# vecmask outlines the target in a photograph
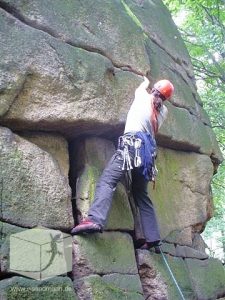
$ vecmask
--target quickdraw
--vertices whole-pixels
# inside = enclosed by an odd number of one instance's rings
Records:
[[[135,151],[134,164],[135,167],[140,167],[142,163],[140,153],[141,143],[142,143],[141,139],[137,138],[136,137],[134,144]]]
[[[127,170],[127,171],[131,170],[135,167],[136,168],[142,167],[144,163],[143,158],[141,153],[142,149],[143,143],[142,139],[134,134],[130,133],[126,134],[123,134],[125,135],[119,137],[118,144],[118,148],[122,153],[123,157],[123,161],[122,170]],[[153,183],[153,189],[155,186],[155,179],[157,175],[158,171],[156,166],[155,164],[156,152],[155,152],[151,154],[152,156],[152,161],[151,170],[149,170],[149,171],[151,175],[151,180]],[[130,156],[130,150],[132,146],[134,150],[135,151],[131,151],[134,153],[134,158]]]
[[[140,153],[141,144],[142,142],[140,138],[137,138],[133,135],[123,135],[125,136],[120,136],[119,139],[118,148],[122,150],[123,150],[123,163],[122,170],[129,170],[133,169],[129,152],[129,148],[132,147],[134,147],[135,151],[134,162],[134,167],[140,167],[142,163]]]

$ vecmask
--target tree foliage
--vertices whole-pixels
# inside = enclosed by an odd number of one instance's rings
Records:
[[[211,118],[212,127],[216,134],[221,151],[225,154],[225,0],[164,0],[164,4],[168,7],[186,45],[190,55],[193,65],[199,93],[203,102],[205,109]],[[215,216],[207,225],[204,235],[209,238],[217,232],[221,233],[218,238],[225,254],[225,206],[224,202],[225,196],[225,163],[223,162],[219,169],[218,173],[214,177],[212,184],[213,195],[215,207]]]

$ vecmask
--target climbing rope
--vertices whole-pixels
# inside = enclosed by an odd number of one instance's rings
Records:
[[[177,289],[182,300],[185,300],[184,296],[180,288],[174,275],[170,267],[164,254],[161,248],[161,246],[159,246],[160,252],[162,256],[164,262],[168,270],[175,285]]]

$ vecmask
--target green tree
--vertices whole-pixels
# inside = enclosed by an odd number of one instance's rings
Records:
[[[225,0],[164,0],[164,4],[168,7],[186,45],[190,55],[194,69],[198,90],[204,105],[205,109],[209,115],[211,120],[213,130],[215,131],[220,148],[223,154],[225,154],[225,62]],[[212,183],[212,187],[215,210],[215,216],[208,223],[203,236],[208,239],[217,233],[220,244],[223,249],[224,255],[223,260],[225,260],[225,206],[224,202],[225,196],[225,163],[223,162],[220,166],[217,173],[214,177]],[[211,249],[213,255],[214,249]]]

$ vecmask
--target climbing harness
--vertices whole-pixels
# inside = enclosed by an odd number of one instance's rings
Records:
[[[180,288],[174,275],[170,267],[164,254],[161,248],[161,246],[159,246],[160,252],[164,262],[166,266],[173,281],[175,285],[175,286],[177,289],[182,300],[185,300],[184,296]]]
[[[129,135],[127,134],[120,136],[119,139],[118,145],[118,149],[122,150],[123,156],[123,163],[122,170],[126,170],[128,171],[133,169],[133,167],[131,161],[129,150],[131,147],[135,147],[135,144],[136,140],[134,135]]]
[[[128,171],[133,169],[134,167],[139,169],[143,176],[149,181],[154,181],[158,171],[155,164],[156,150],[155,143],[153,139],[148,135],[140,132],[134,133],[136,134],[128,133],[123,135],[119,137],[118,144],[118,150],[122,152],[123,157],[123,161],[122,170],[126,170]],[[132,157],[130,156],[132,152]]]

